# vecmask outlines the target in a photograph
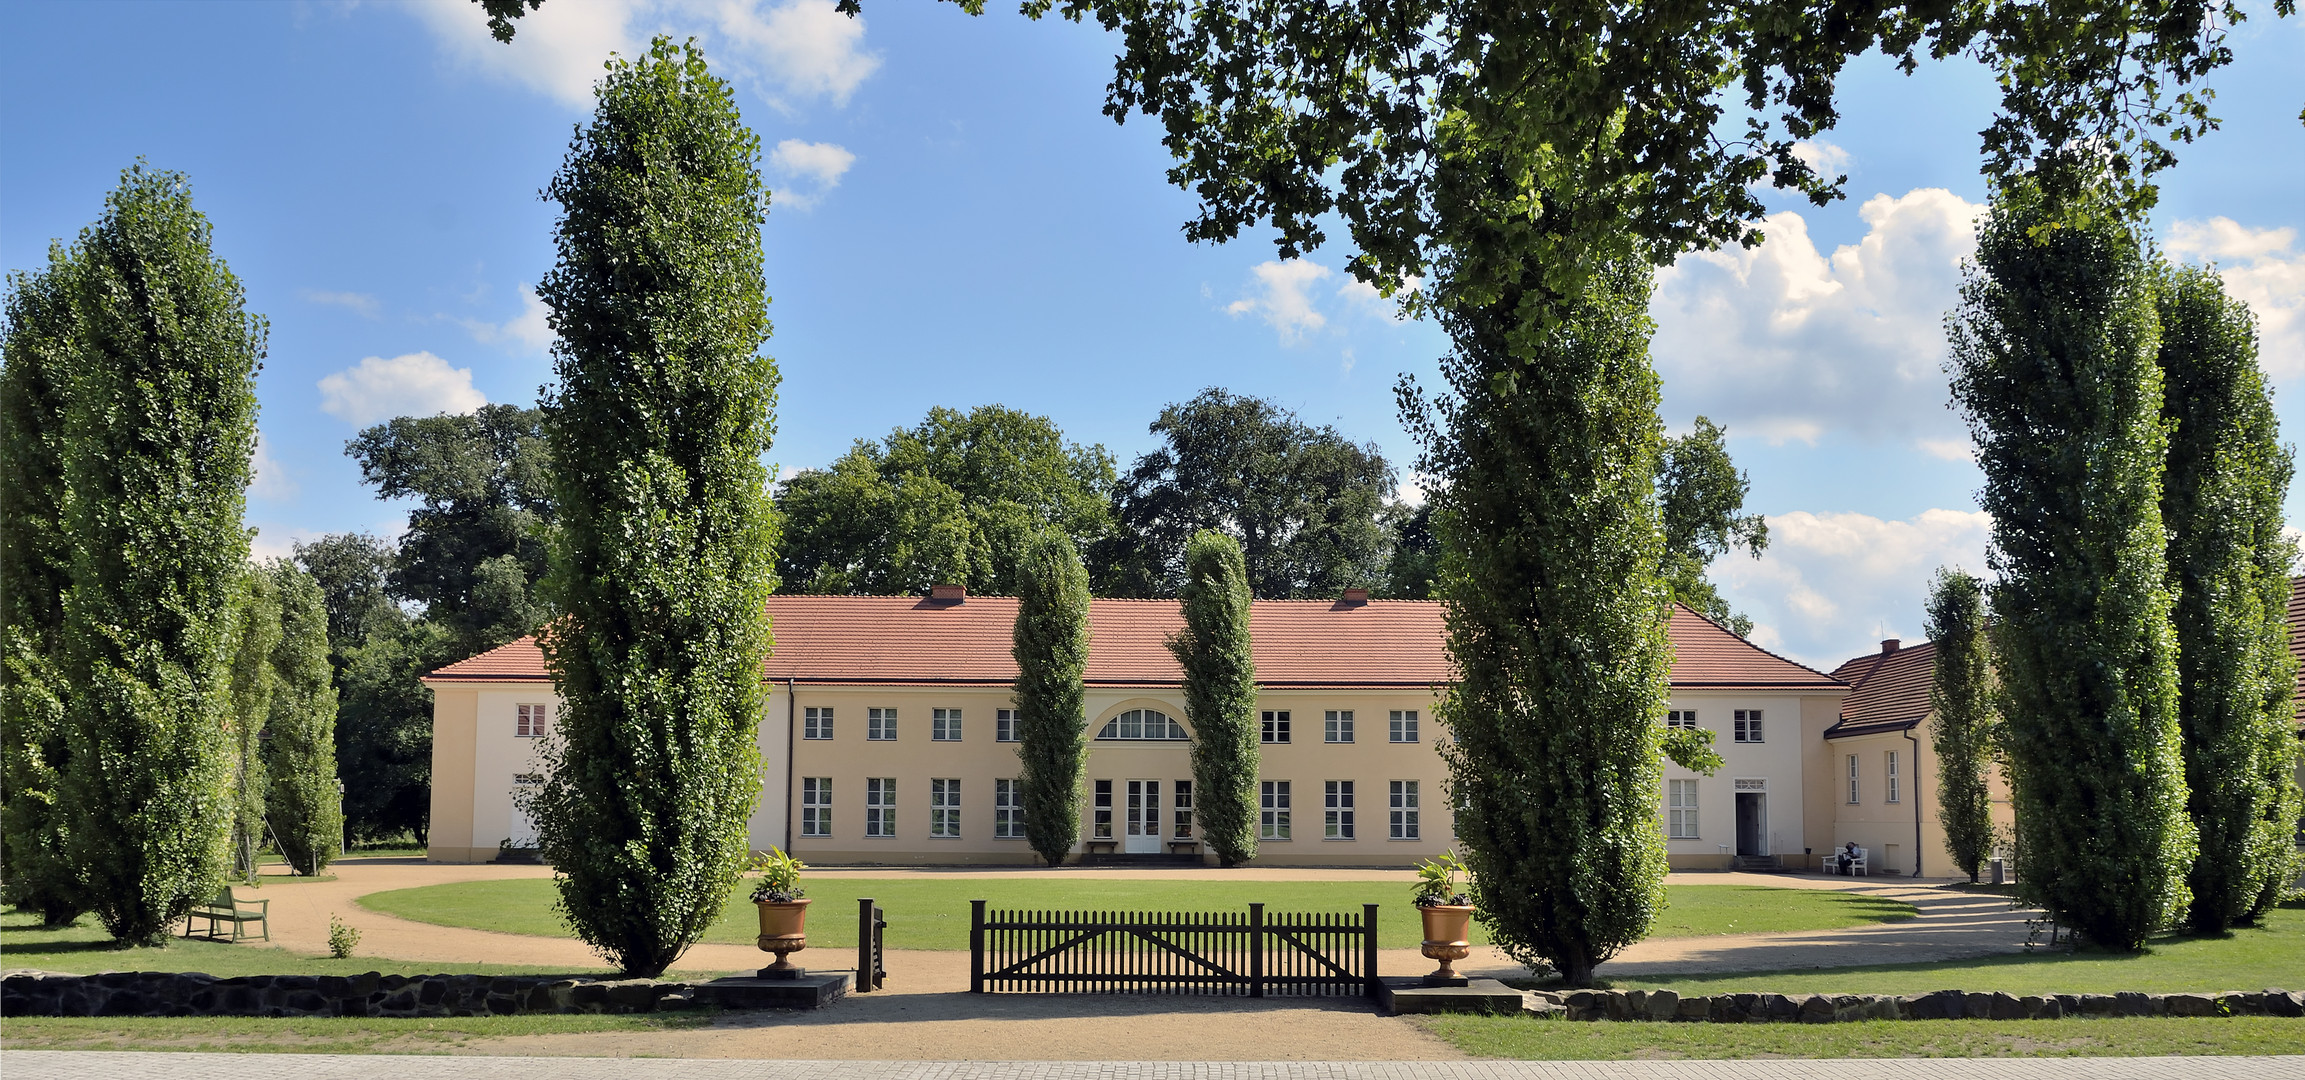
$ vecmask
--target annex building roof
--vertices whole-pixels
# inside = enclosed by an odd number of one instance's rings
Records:
[[[1822,733],[1829,738],[1909,730],[1928,716],[1936,650],[1933,642],[1891,649],[1886,642],[1882,651],[1845,661],[1831,674],[1853,687],[1843,702],[1840,720]]]
[[[764,680],[829,685],[1008,686],[1017,676],[1010,640],[1019,602],[1011,597],[971,596],[952,602],[917,596],[774,596],[766,603],[776,645],[763,667]],[[1440,603],[1376,599],[1362,602],[1258,600],[1251,607],[1251,639],[1258,684],[1269,689],[1425,689],[1453,681]],[[1678,604],[1672,612],[1671,633],[1677,652],[1672,681],[1676,689],[1823,691],[1845,689],[1843,682],[1755,646]],[[1084,679],[1093,688],[1176,686],[1183,672],[1165,644],[1182,626],[1181,606],[1174,600],[1097,599],[1090,604],[1091,653]],[[428,682],[549,682],[542,653],[532,636],[433,671]]]

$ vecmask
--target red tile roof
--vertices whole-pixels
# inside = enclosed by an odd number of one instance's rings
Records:
[[[1843,702],[1840,721],[1824,733],[1828,738],[1910,728],[1928,716],[1935,657],[1934,643],[1924,643],[1888,653],[1875,653],[1854,658],[1837,667],[1832,674],[1853,687]]]
[[[917,597],[777,596],[767,603],[777,642],[763,677],[826,684],[1003,686],[1013,682],[1016,670],[1010,651],[1016,599],[981,595],[959,603],[941,603]],[[1251,628],[1258,683],[1269,688],[1428,688],[1451,680],[1440,605],[1432,602],[1380,600],[1351,605],[1328,601],[1256,601]],[[1092,653],[1085,679],[1094,686],[1177,685],[1182,673],[1164,643],[1183,623],[1175,601],[1102,599],[1091,602]],[[1839,689],[1838,681],[1758,648],[1686,609],[1675,608],[1671,629],[1679,656],[1673,685],[1686,688]],[[445,681],[547,681],[541,652],[530,637],[434,671],[428,678]]]

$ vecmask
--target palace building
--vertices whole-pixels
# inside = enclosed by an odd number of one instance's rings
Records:
[[[1016,674],[1010,642],[1018,601],[941,586],[928,597],[778,596],[767,601],[776,644],[763,669],[762,797],[750,824],[755,848],[783,847],[814,864],[1026,864],[1038,861],[1023,837],[1010,691]],[[1433,703],[1450,674],[1439,603],[1369,599],[1357,589],[1338,601],[1254,601],[1251,624],[1261,737],[1258,864],[1364,866],[1408,865],[1454,845]],[[1761,649],[1678,605],[1670,626],[1676,650],[1669,723],[1710,728],[1727,766],[1708,777],[1667,765],[1657,799],[1675,869],[1724,868],[1737,859],[1799,866],[1805,849],[1825,850],[1833,835],[1833,803],[1817,786],[1825,730],[1838,722],[1849,684]],[[1176,600],[1093,600],[1087,702],[1090,749],[1082,793],[1082,855],[1111,858],[1205,854],[1197,835],[1181,670],[1164,643],[1183,623]],[[559,705],[537,644],[529,637],[430,673],[435,713],[430,859],[475,863],[535,841],[514,793],[541,780],[536,748],[553,726]]]

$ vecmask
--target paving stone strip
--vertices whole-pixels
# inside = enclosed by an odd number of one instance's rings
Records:
[[[2305,1056],[2259,1057],[1899,1059],[1564,1062],[1261,1062],[793,1061],[44,1051],[0,1052],[0,1065],[12,1080],[118,1080],[121,1076],[168,1080],[496,1080],[544,1076],[559,1080],[1089,1080],[2290,1080],[2305,1075]]]

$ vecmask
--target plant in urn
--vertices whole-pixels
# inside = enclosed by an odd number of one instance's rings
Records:
[[[1424,978],[1427,986],[1466,986],[1469,981],[1454,970],[1453,963],[1470,955],[1469,924],[1474,908],[1462,886],[1466,868],[1451,850],[1438,858],[1419,863],[1414,905],[1419,909],[1423,924],[1422,956],[1439,961],[1439,968]]]
[[[806,865],[778,848],[772,850],[755,858],[752,868],[762,874],[751,895],[759,913],[758,949],[776,954],[776,963],[757,972],[761,979],[798,979],[806,971],[788,961],[788,955],[806,947],[805,925],[806,909],[809,902],[798,880]]]

